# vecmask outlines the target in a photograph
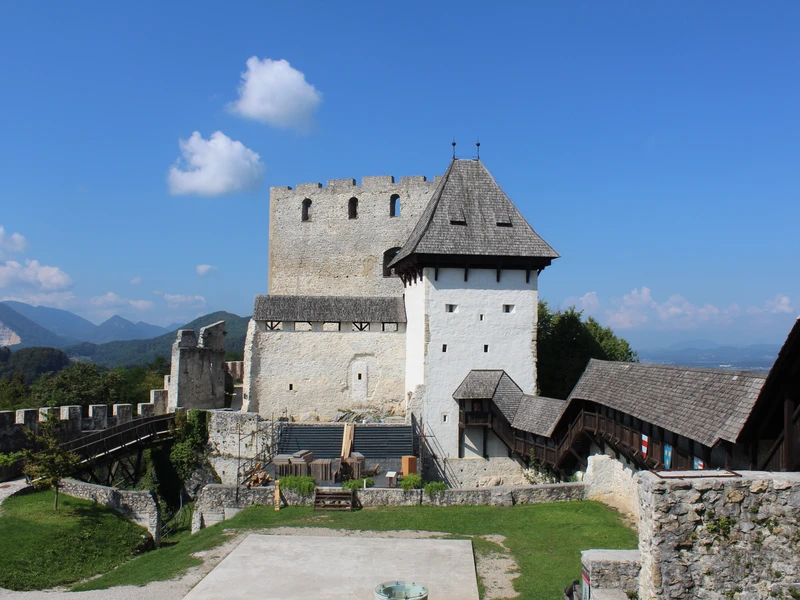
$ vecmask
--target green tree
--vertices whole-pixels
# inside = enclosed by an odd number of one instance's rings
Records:
[[[31,398],[29,388],[24,379],[24,375],[20,372],[13,375],[10,379],[0,378],[0,410],[14,410],[30,406]]]
[[[585,323],[582,319],[582,312],[572,307],[562,311],[554,311],[543,301],[539,302],[538,347],[538,371],[539,393],[545,396],[564,399],[568,396],[582,374],[591,358],[632,362],[637,360],[636,354],[631,348],[627,341],[614,335],[611,329],[602,327],[596,320],[590,318]]]
[[[45,375],[39,377],[31,387],[31,394],[37,406],[49,406],[80,405],[85,407],[91,404],[109,404],[121,401],[124,384],[124,377],[118,372],[105,370],[92,363],[73,363],[53,377]]]
[[[49,413],[47,419],[38,424],[38,431],[32,430],[26,430],[26,435],[30,441],[33,448],[28,448],[12,455],[6,455],[3,462],[7,463],[19,459],[23,464],[23,470],[36,489],[54,489],[55,493],[54,510],[58,510],[59,489],[62,479],[70,475],[78,464],[80,459],[77,455],[63,448],[58,433],[59,420],[54,413]]]

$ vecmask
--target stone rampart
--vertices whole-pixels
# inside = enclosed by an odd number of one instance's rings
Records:
[[[632,593],[636,593],[639,587],[640,555],[639,550],[588,550],[581,552],[582,568],[589,580],[592,590],[592,598],[595,598],[598,589],[617,590]]]
[[[225,400],[225,342],[226,330],[224,321],[220,321],[200,329],[198,337],[193,330],[179,330],[172,348],[171,365],[168,393],[168,410],[172,412],[178,408],[189,409],[214,409],[223,407]]]
[[[70,479],[64,479],[59,489],[62,493],[74,497],[95,502],[113,510],[132,520],[149,531],[157,547],[160,543],[160,528],[161,524],[159,507],[150,491],[131,491],[92,484]]]
[[[695,471],[682,473],[665,472],[666,479],[649,472],[638,473],[640,502],[639,547],[641,554],[641,572],[638,596],[643,600],[659,598],[689,598],[721,600],[728,598],[748,599],[797,596],[800,592],[800,554],[797,549],[800,538],[800,473],[740,472],[740,476],[722,477],[709,472],[707,477],[697,477],[701,474]]]
[[[638,522],[640,514],[639,489],[638,481],[635,477],[638,471],[622,458],[619,460],[604,454],[595,454],[588,457],[588,466],[583,480],[586,484],[587,499],[597,500],[605,503],[629,515]]]
[[[247,413],[224,410],[209,411],[209,459],[223,484],[232,485],[237,484],[237,472],[240,466],[263,454],[272,444],[272,422],[263,419],[256,413]]]
[[[475,506],[483,505],[500,506],[582,500],[584,496],[584,485],[580,483],[557,484],[444,490],[429,497],[424,490],[404,490],[397,488],[371,488],[356,491],[356,500],[363,509],[383,506]],[[274,501],[274,487],[252,488],[240,487],[238,493],[235,486],[212,484],[204,487],[198,496],[195,504],[192,526],[193,532],[231,517],[244,508],[255,504],[272,505]],[[290,490],[281,490],[282,501],[291,506],[307,506],[313,503],[313,496],[302,495]]]

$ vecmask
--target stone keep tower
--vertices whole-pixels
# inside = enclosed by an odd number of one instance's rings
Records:
[[[344,296],[398,296],[402,294],[402,284],[397,277],[391,278],[385,267],[406,240],[437,184],[422,176],[402,177],[398,184],[392,176],[363,177],[361,186],[357,186],[354,179],[329,180],[326,188],[319,183],[298,184],[294,190],[288,187],[273,187],[270,191],[269,274],[269,295]]]
[[[487,369],[503,370],[528,394],[536,394],[536,339],[538,308],[537,274],[559,256],[529,225],[479,160],[453,160],[407,241],[390,265],[399,273],[404,283],[407,318],[406,341],[406,394],[412,394],[412,409],[417,420],[424,424],[426,437],[433,439],[436,453],[443,458],[461,458],[466,444],[478,456],[507,456],[507,450],[502,442],[484,428],[475,431],[459,426],[459,407],[452,395],[472,370]]]

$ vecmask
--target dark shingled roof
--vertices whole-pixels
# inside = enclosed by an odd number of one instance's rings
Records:
[[[512,427],[541,436],[551,437],[555,428],[567,406],[567,401],[558,399],[536,396],[524,395],[512,423]]]
[[[454,159],[445,173],[407,241],[390,265],[394,265],[412,254],[517,257],[549,259],[558,258],[559,254],[534,231],[479,160],[466,160]],[[451,224],[451,221],[466,222],[466,225]]]
[[[267,295],[256,295],[253,318],[259,321],[298,321],[331,322],[344,321],[363,322],[406,323],[406,318],[403,297],[371,297],[325,296]]]
[[[690,368],[671,366],[603,361],[592,359],[568,399],[592,401],[625,413],[711,447],[721,439],[735,442],[754,406],[765,380],[764,375],[750,372]]]
[[[552,432],[567,405],[566,401],[524,394],[517,384],[502,370],[471,370],[452,396],[457,400],[492,400],[513,427],[536,434],[549,436]]]

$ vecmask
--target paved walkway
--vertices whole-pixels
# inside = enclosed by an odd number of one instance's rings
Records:
[[[23,477],[20,478],[0,483],[0,505],[8,497],[24,488],[28,485]]]
[[[438,600],[479,600],[471,540],[374,538],[264,535],[251,534],[241,543],[186,596],[184,600],[209,600],[223,598],[227,600],[352,600],[374,597],[374,589],[380,583],[401,580],[416,582],[428,588],[431,598]]]

